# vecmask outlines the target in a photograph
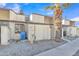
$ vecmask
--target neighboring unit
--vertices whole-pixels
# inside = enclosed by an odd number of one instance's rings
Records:
[[[25,15],[21,14],[17,14],[13,11],[8,9],[4,9],[0,8],[0,31],[1,29],[0,36],[1,34],[0,38],[1,36],[0,40],[0,44],[1,44],[5,45],[9,43],[7,42],[11,39],[19,39],[15,36],[18,36],[16,34],[22,31],[25,31],[25,24],[23,23],[21,23],[18,21],[25,22],[25,17],[26,19]],[[10,21],[11,21],[11,22],[10,23]],[[17,21],[17,22],[16,23],[16,21]]]

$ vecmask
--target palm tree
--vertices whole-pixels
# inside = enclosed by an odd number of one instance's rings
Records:
[[[61,41],[62,33],[62,16],[63,10],[69,6],[71,4],[67,3],[61,3],[63,4],[59,3],[54,3],[56,4],[53,4],[49,6],[46,7],[45,10],[50,10],[48,9],[53,10],[54,10],[54,18],[53,16],[54,21],[53,24],[54,22],[55,34],[56,34],[54,40],[57,41]]]

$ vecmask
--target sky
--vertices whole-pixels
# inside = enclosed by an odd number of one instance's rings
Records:
[[[16,13],[19,13],[21,9],[25,15],[29,15],[33,13],[35,13],[47,16],[53,16],[53,10],[44,10],[45,7],[51,5],[50,3],[3,3],[1,4],[0,2],[0,8],[6,8],[14,10]],[[74,3],[72,4],[67,8],[63,10],[63,18],[65,18],[65,16],[68,20],[71,19],[78,17],[79,17],[79,3]],[[79,24],[78,22],[77,24]]]
[[[29,15],[33,13],[35,13],[48,16],[53,16],[53,10],[44,10],[45,7],[51,5],[50,3],[3,3],[1,4],[0,2],[0,8],[6,8],[11,9],[18,13],[21,9],[23,11],[25,15]],[[65,18],[65,17],[69,19],[71,19],[79,16],[79,3],[73,3],[72,5],[67,8],[63,10],[63,18]]]

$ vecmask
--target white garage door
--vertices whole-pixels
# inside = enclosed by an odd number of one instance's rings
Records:
[[[32,24],[28,25],[28,39],[31,40],[47,40],[51,39],[51,35],[50,31],[51,33],[50,26],[48,25],[37,25]]]
[[[50,39],[50,26],[48,25],[35,25],[35,30],[36,40],[45,40]]]

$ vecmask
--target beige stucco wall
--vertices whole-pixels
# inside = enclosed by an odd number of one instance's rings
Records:
[[[28,32],[28,24],[25,24],[25,32]]]
[[[0,9],[0,20],[8,20],[9,18],[9,10]]]
[[[50,18],[48,17],[44,17],[44,23],[50,24]]]
[[[77,33],[76,29],[77,31],[76,27],[67,27],[63,29],[66,31],[67,31],[67,36],[76,36],[77,34]]]
[[[53,17],[44,16],[44,23],[49,24],[53,24]]]
[[[10,20],[19,21],[25,21],[25,16],[24,15],[20,15],[15,13],[12,11],[10,11]],[[15,23],[14,23],[12,22],[10,23],[9,23],[11,35],[11,39],[17,39],[17,34],[15,32]],[[20,24],[18,23],[16,23],[16,24]],[[26,30],[27,32],[27,29]],[[18,38],[19,40],[19,37]]]
[[[15,23],[9,23],[9,25],[10,31],[9,29],[10,33],[10,37],[11,39],[15,39]]]
[[[43,23],[44,23],[44,16],[36,14],[31,14],[30,17],[30,21],[32,22]]]
[[[5,45],[9,44],[8,40],[10,39],[9,32],[9,30],[7,26],[1,26],[1,45]]]
[[[72,36],[76,36],[77,34],[76,30],[78,29],[76,27],[72,27]]]
[[[75,30],[77,31],[77,36],[79,36],[79,29]]]
[[[23,15],[16,15],[17,22],[18,21],[25,21],[25,16]]]
[[[40,23],[53,24],[53,17],[50,17],[37,14],[31,14],[30,17],[30,21]]]
[[[70,21],[64,20],[62,20],[62,24],[65,25],[70,25]]]
[[[10,10],[9,12],[10,14],[10,20],[15,20],[16,22],[16,16],[17,16],[15,12],[14,14],[14,12]]]
[[[10,37],[11,39],[15,39],[15,23],[11,22],[9,23],[10,31],[10,35],[11,33]],[[9,11],[10,13],[10,20],[16,20],[16,15],[13,11]]]
[[[75,21],[70,21],[70,26],[75,26]]]
[[[23,15],[19,15],[14,12],[11,10],[0,9],[0,19],[3,20],[8,20],[21,21],[25,21],[25,16]],[[9,32],[7,33],[10,33],[9,36],[10,34],[9,38],[12,39],[16,39],[15,30],[15,23],[14,22],[10,22],[9,25],[9,30],[8,28]],[[26,30],[27,32],[27,27]]]
[[[21,21],[25,21],[25,17],[26,16],[17,14],[11,10],[1,9],[0,10],[0,19],[3,20],[10,20]]]

